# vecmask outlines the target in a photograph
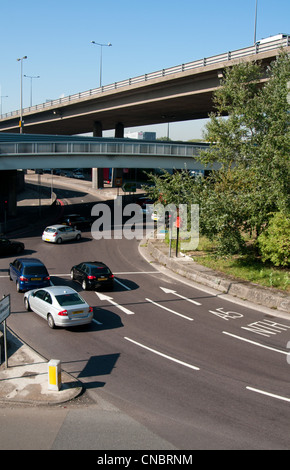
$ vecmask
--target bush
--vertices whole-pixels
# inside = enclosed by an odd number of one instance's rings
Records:
[[[290,217],[280,212],[276,212],[271,218],[268,226],[257,239],[258,245],[262,258],[263,262],[270,260],[275,266],[289,266],[290,262]]]

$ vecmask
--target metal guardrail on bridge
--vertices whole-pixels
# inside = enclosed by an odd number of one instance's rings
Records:
[[[71,155],[80,154],[109,155],[117,156],[128,155],[143,155],[187,157],[196,156],[203,150],[207,148],[209,144],[196,144],[180,143],[139,141],[131,139],[108,139],[104,138],[85,141],[73,141],[73,138],[66,141],[65,139],[53,141],[55,137],[51,136],[50,141],[26,142],[8,142],[0,141],[0,158],[4,156],[24,156],[28,154],[33,155],[45,155],[60,154]]]
[[[93,89],[53,100],[23,109],[23,114],[48,109],[53,107],[96,96],[104,92],[113,90],[117,90],[123,87],[149,81],[154,79],[168,76],[177,73],[184,72],[198,68],[231,60],[238,59],[261,53],[270,51],[282,47],[290,47],[290,36],[287,36],[281,39],[278,39],[264,43],[261,41],[252,46],[234,51],[230,51],[225,53],[187,63],[138,76]],[[10,112],[6,113],[1,116],[2,119],[20,115],[18,110]]]

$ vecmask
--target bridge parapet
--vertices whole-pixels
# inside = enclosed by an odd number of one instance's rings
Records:
[[[281,48],[286,48],[290,47],[290,35],[280,35],[284,37],[276,39],[265,41],[259,41],[254,45],[244,48],[201,59],[183,64],[160,70],[124,80],[89,90],[53,100],[22,109],[23,115],[35,112],[46,110],[57,107],[92,98],[107,92],[116,91],[125,87],[141,84],[152,80],[170,76],[176,74],[188,72],[203,67],[225,63],[234,60],[238,60],[265,53],[266,54],[272,51],[275,51]],[[1,115],[0,119],[11,118],[19,115],[20,110],[16,110]]]

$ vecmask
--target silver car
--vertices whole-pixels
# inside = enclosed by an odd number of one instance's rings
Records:
[[[54,226],[49,226],[44,229],[42,236],[42,240],[47,242],[56,243],[60,244],[61,243],[65,241],[73,240],[77,240],[77,241],[81,239],[81,231],[69,226],[61,225],[52,225]]]
[[[29,291],[24,294],[24,305],[27,311],[33,311],[45,319],[46,319],[50,328],[54,328],[55,326],[66,327],[77,326],[87,324],[91,322],[93,318],[93,308],[89,306],[85,300],[73,288],[66,286],[53,286]]]

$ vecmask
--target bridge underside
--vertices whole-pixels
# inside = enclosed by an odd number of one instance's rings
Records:
[[[207,118],[209,112],[213,111],[212,98],[212,92],[219,84],[216,76],[208,82],[209,89],[197,92],[189,91],[189,85],[183,84],[177,94],[176,89],[169,90],[167,86],[162,91],[158,88],[138,91],[132,96],[124,92],[115,96],[109,96],[105,93],[95,101],[78,103],[73,106],[61,106],[36,114],[28,113],[24,115],[24,132],[30,134],[73,135],[93,132],[97,124],[100,132],[106,130],[116,129],[119,123],[125,128],[147,125]],[[19,132],[19,117],[15,117],[5,124],[5,120],[1,122],[0,130],[4,132]]]

